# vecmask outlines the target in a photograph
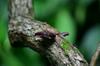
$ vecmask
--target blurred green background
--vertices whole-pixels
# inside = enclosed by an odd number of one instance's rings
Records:
[[[58,31],[63,32],[68,32],[71,34],[65,38],[69,41],[79,49],[82,53],[88,62],[90,62],[92,56],[96,49],[96,48],[100,42],[100,1],[98,0],[34,0],[33,4],[35,15],[35,19],[45,22],[49,23],[51,25],[57,29]],[[10,43],[8,37],[8,18],[8,0],[0,0],[0,66],[48,66],[48,64],[47,60],[43,57],[42,58],[39,54],[32,50],[28,48],[14,48],[10,46]],[[100,66],[100,58],[99,58],[96,66]]]

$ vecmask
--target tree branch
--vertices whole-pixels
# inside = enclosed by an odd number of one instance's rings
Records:
[[[9,16],[13,18],[17,18],[19,16],[27,17],[31,17],[34,16],[34,13],[31,12],[33,12],[32,9],[32,3],[31,5],[32,1],[33,0],[19,0],[21,1],[17,0],[9,0]]]
[[[12,46],[19,47],[29,47],[43,55],[48,58],[52,66],[88,66],[88,64],[85,59],[84,59],[82,55],[78,50],[78,49],[73,46],[67,41],[59,35],[54,36],[55,40],[53,39],[54,41],[50,41],[53,40],[51,39],[47,41],[47,40],[35,35],[37,32],[41,32],[48,31],[54,34],[60,33],[58,31],[46,23],[42,22],[32,19],[32,11],[31,7],[32,9],[32,4],[31,0],[10,0],[9,5],[10,5],[9,8],[10,15],[9,24],[9,38]],[[40,40],[41,39],[43,40]]]
[[[100,55],[100,44],[99,44],[96,50],[96,51],[92,57],[90,64],[90,66],[96,66],[96,62],[98,58]]]

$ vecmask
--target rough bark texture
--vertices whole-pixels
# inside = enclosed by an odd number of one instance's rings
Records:
[[[35,37],[35,33],[42,31],[47,30],[54,33],[58,33],[58,31],[57,31],[49,25],[46,23],[42,22],[32,19],[32,1],[30,0],[9,0],[9,11],[10,15],[8,16],[10,16],[9,21],[9,38],[12,46],[25,47],[29,47],[43,55],[47,57],[49,60],[52,66],[88,66],[87,62],[86,61],[83,57],[81,53],[78,50],[78,49],[73,46],[68,42],[64,42],[66,41],[58,35],[56,35],[55,39],[57,40],[53,42],[52,42],[44,40],[45,42],[40,41],[37,39],[42,39],[36,36]],[[62,48],[62,44],[63,45],[66,44],[67,46],[67,48],[66,49]]]

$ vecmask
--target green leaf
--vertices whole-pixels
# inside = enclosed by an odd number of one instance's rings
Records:
[[[96,49],[100,41],[100,25],[97,25],[88,30],[83,38],[81,45],[82,44],[80,47],[82,52],[86,55],[87,59],[89,59],[90,60]]]

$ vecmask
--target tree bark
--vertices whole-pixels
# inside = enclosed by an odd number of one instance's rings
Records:
[[[57,34],[55,33],[59,33],[58,31],[49,25],[47,23],[38,21],[32,18],[33,15],[34,17],[32,10],[32,0],[9,0],[9,30],[8,28],[9,39],[11,43],[12,46],[17,47],[28,47],[36,51],[42,55],[43,55],[48,58],[50,63],[51,63],[52,66],[88,66],[88,64],[81,53],[78,51],[79,50],[70,44],[72,43],[70,43],[60,36],[61,35],[56,35],[55,39],[56,40],[52,42],[48,41],[48,43],[45,39],[43,43],[43,41],[40,41],[37,39],[41,39],[43,40],[43,38],[40,38],[34,35],[38,32],[42,32],[47,31]],[[66,45],[67,47],[65,50],[63,47],[63,45]]]

